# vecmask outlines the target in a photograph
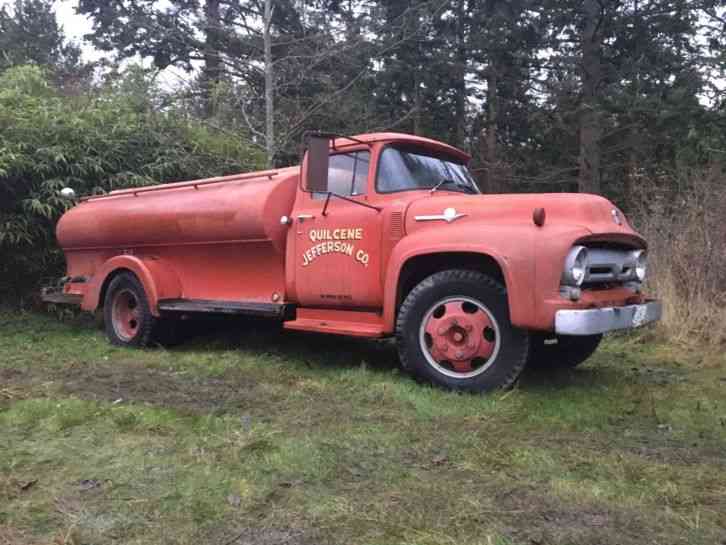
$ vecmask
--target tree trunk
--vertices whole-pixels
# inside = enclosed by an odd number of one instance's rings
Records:
[[[635,41],[633,55],[635,61],[635,70],[633,74],[632,91],[632,102],[628,114],[628,122],[631,127],[628,132],[628,143],[627,158],[624,176],[622,201],[628,208],[634,201],[634,190],[638,174],[638,163],[637,158],[640,147],[641,133],[636,112],[640,99],[641,88],[640,65],[642,61],[642,51],[640,39]],[[635,35],[640,37],[642,30],[641,19],[638,0],[634,0],[633,5],[633,15]]]
[[[454,84],[455,92],[455,112],[456,134],[455,132],[456,144],[460,147],[465,147],[466,127],[466,81],[467,59],[465,17],[467,12],[466,5],[466,0],[459,0],[457,8],[456,39],[455,80]]]
[[[578,187],[579,192],[599,193],[601,189],[600,184],[600,166],[601,154],[600,143],[602,135],[602,129],[598,101],[602,76],[601,55],[602,41],[600,5],[597,0],[585,0],[583,4],[585,15],[585,23],[581,38],[582,54],[582,101],[580,111],[579,142],[580,140]]]
[[[273,11],[272,0],[265,0],[264,5],[263,37],[264,57],[265,95],[265,115],[266,127],[265,134],[267,162],[267,167],[273,167],[274,159],[276,153],[275,146],[274,121],[274,82],[272,50],[271,29],[272,15]]]
[[[497,118],[498,114],[497,73],[496,68],[491,60],[487,75],[487,100],[486,123],[486,188],[488,193],[496,193],[501,191],[496,165],[498,159],[497,148]]]
[[[414,106],[413,129],[413,134],[417,135],[421,135],[422,131],[421,121],[422,119],[422,103],[421,84],[419,76],[421,71],[421,67],[418,67],[413,76],[413,81],[414,87],[413,91],[414,95]]]
[[[220,17],[220,0],[206,0],[204,7],[205,23],[205,34],[203,80],[204,106],[207,117],[211,117],[215,114],[214,97],[215,88],[221,80],[222,72],[219,48],[219,37],[221,20]]]

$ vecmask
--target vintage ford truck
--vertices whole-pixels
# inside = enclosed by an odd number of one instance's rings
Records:
[[[460,150],[440,142],[406,134],[382,133],[345,137],[317,133],[309,136],[301,166],[231,176],[114,191],[106,195],[85,197],[59,219],[57,237],[67,259],[67,276],[42,292],[46,301],[79,304],[83,310],[102,312],[109,341],[117,345],[144,346],[159,342],[160,335],[174,320],[196,313],[237,313],[280,320],[287,329],[376,338],[396,336],[402,366],[423,379],[450,388],[479,392],[513,385],[526,363],[575,366],[591,356],[605,332],[639,326],[660,319],[661,303],[646,298],[641,289],[646,273],[646,242],[629,224],[617,207],[603,197],[585,194],[481,194],[466,166],[470,157]]]

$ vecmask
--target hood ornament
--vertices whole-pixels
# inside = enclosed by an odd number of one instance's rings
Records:
[[[436,215],[421,215],[415,216],[415,221],[433,221],[442,220],[450,223],[462,217],[464,217],[468,214],[458,213],[455,208],[445,208],[442,214]]]
[[[620,225],[622,224],[622,219],[620,213],[617,209],[612,209],[611,212],[612,218],[615,224]]]

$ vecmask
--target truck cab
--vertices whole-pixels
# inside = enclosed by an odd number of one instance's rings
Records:
[[[617,207],[601,196],[581,194],[482,195],[467,168],[470,157],[461,150],[435,140],[399,133],[379,133],[345,137],[311,134],[300,167],[112,192],[108,195],[83,199],[60,220],[56,234],[68,261],[68,274],[55,286],[43,290],[47,301],[79,303],[87,311],[103,311],[108,337],[116,344],[142,346],[157,342],[159,332],[184,315],[203,312],[247,314],[281,320],[288,329],[367,337],[396,337],[402,365],[417,376],[448,388],[480,392],[513,385],[525,365],[578,365],[593,353],[605,332],[642,326],[661,317],[661,303],[647,299],[641,289],[646,273],[646,244]]]

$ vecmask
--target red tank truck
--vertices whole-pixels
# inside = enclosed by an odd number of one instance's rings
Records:
[[[302,166],[120,191],[84,198],[58,221],[57,237],[67,259],[67,274],[56,286],[43,289],[45,301],[78,304],[85,311],[103,311],[108,339],[116,345],[145,346],[158,342],[159,332],[173,320],[196,313],[242,314],[280,320],[287,329],[375,338],[395,336],[403,366],[419,377],[448,388],[483,391],[512,385],[527,362],[574,366],[591,356],[605,332],[637,327],[661,318],[661,303],[646,298],[641,289],[646,272],[646,242],[629,224],[617,207],[603,197],[585,194],[481,195],[466,167],[470,157],[463,151],[434,140],[404,134],[382,133],[351,137],[309,136]]]

